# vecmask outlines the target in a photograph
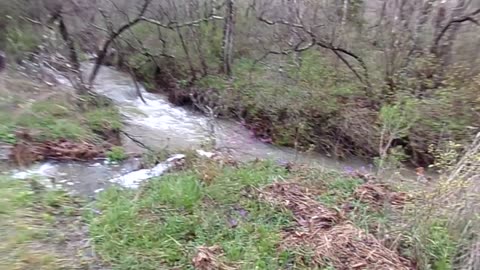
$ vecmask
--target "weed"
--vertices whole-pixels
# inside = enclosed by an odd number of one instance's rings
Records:
[[[57,228],[59,222],[63,219],[62,212],[65,207],[79,209],[65,192],[57,191],[37,190],[33,191],[29,185],[25,182],[0,176],[0,203],[2,207],[0,211],[0,269],[36,269],[53,270],[70,268],[74,265],[75,255],[67,254],[65,247],[54,244],[54,239],[64,238],[64,233]]]
[[[111,262],[119,269],[153,269],[178,267],[184,269],[189,268],[197,246],[220,245],[225,254],[224,259],[226,263],[238,265],[240,269],[277,269],[285,262],[277,252],[277,245],[281,238],[280,230],[291,222],[291,215],[275,209],[254,199],[253,194],[249,194],[248,187],[257,187],[272,181],[285,172],[269,164],[253,164],[236,169],[232,168],[218,168],[219,172],[209,184],[203,183],[198,171],[192,170],[171,174],[159,179],[153,179],[143,188],[142,195],[134,201],[135,194],[130,191],[113,188],[102,194],[98,204],[104,215],[91,218],[91,233],[96,241],[97,249],[105,259]]]
[[[85,114],[86,121],[88,126],[95,132],[112,131],[119,131],[122,127],[122,122],[121,117],[117,109],[110,107],[106,107],[102,108],[98,108],[90,111]]]
[[[128,158],[128,156],[125,151],[123,147],[117,146],[113,146],[107,153],[106,155],[109,161],[116,162],[122,161]]]
[[[15,144],[17,140],[12,128],[4,126],[0,126],[0,141],[9,144]]]

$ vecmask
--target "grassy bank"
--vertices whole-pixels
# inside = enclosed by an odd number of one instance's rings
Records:
[[[36,269],[48,270],[73,269],[99,269],[101,265],[91,254],[88,247],[88,236],[86,228],[82,220],[82,208],[83,203],[61,191],[51,191],[47,190],[34,180],[22,181],[1,176],[0,181],[0,202],[2,206],[0,213],[0,269],[5,270]]]
[[[341,173],[321,171],[302,168],[292,171],[267,163],[259,162],[234,166],[225,166],[209,161],[196,161],[187,167],[159,178],[152,179],[137,191],[112,188],[102,194],[96,204],[102,215],[92,214],[89,219],[91,236],[99,255],[116,269],[348,269],[356,267],[363,269],[413,269],[415,265],[421,269],[452,269],[459,242],[441,216],[432,215],[429,219],[419,218],[424,213],[425,202],[419,203],[417,194],[407,194],[373,179],[366,184],[361,178]]]
[[[107,150],[113,145],[119,145],[119,131],[122,126],[121,116],[116,108],[108,102],[90,101],[86,98],[75,96],[72,89],[64,86],[51,87],[39,82],[30,80],[18,74],[13,73],[6,76],[4,86],[0,93],[0,143],[14,145],[17,151],[13,155],[19,154],[17,162],[21,164],[23,158],[27,163],[43,158],[36,156],[35,150],[28,153],[27,149],[21,149],[40,147],[44,144],[49,144],[52,148],[56,147],[67,156],[70,147],[70,152],[76,149],[84,154],[83,158],[87,158],[91,155],[95,155]],[[48,158],[50,154],[40,149],[38,155]],[[66,148],[60,144],[66,141],[70,146]],[[87,153],[83,148],[91,148],[91,153]],[[77,158],[73,153],[71,158]]]
[[[401,162],[407,161],[418,166],[426,166],[435,162],[431,148],[443,148],[451,141],[464,145],[471,141],[473,132],[480,124],[476,115],[479,105],[476,95],[479,80],[468,80],[469,70],[461,67],[454,68],[453,75],[446,78],[438,88],[419,96],[415,91],[416,84],[428,84],[428,80],[410,80],[402,75],[395,77],[397,89],[391,93],[387,86],[379,80],[367,89],[356,81],[347,73],[343,73],[330,64],[331,60],[320,52],[313,51],[300,54],[301,65],[294,64],[294,56],[271,57],[268,61],[258,63],[249,58],[236,59],[233,78],[229,79],[215,72],[199,78],[189,85],[187,80],[174,77],[179,72],[160,69],[146,65],[146,69],[138,69],[139,77],[145,79],[150,89],[167,93],[171,102],[180,105],[190,105],[206,112],[208,106],[221,116],[239,119],[260,138],[278,145],[294,147],[300,150],[315,150],[341,157],[352,155],[365,157],[372,160],[376,158],[385,159],[390,156]]]

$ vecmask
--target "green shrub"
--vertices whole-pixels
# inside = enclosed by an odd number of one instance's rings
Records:
[[[42,42],[35,27],[28,24],[25,24],[20,27],[13,25],[9,25],[6,31],[7,48],[7,52],[11,55],[15,57],[20,57],[22,54],[35,51],[38,46]]]
[[[86,113],[85,116],[87,124],[92,130],[96,132],[113,131],[119,131],[122,127],[122,123],[121,116],[117,109],[113,107],[106,107],[94,109]]]
[[[13,127],[8,125],[0,124],[0,141],[6,143],[11,144],[15,144],[17,140],[14,132],[14,128]]]
[[[125,151],[123,147],[117,146],[113,146],[107,153],[107,158],[111,161],[117,162],[122,161],[128,158],[128,156]]]

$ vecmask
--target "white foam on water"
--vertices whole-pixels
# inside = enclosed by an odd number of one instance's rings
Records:
[[[171,157],[164,162],[157,165],[151,169],[144,169],[132,172],[121,176],[116,178],[108,180],[113,183],[116,183],[124,187],[129,188],[136,189],[143,182],[151,178],[160,176],[162,175],[175,165],[175,162],[184,159],[186,155],[178,154]]]
[[[34,177],[50,177],[54,175],[57,169],[55,165],[47,162],[40,165],[24,171],[18,171],[13,173],[12,177],[16,179],[20,179],[23,180]]]

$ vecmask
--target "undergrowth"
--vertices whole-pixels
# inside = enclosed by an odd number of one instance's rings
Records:
[[[62,191],[47,190],[39,183],[34,180],[26,181],[4,177],[0,177],[0,202],[2,206],[0,212],[0,269],[19,269],[41,269],[45,270],[68,269],[77,269],[77,267],[85,267],[89,264],[77,255],[76,251],[69,249],[66,244],[69,240],[70,234],[79,218],[81,213],[78,202]]]
[[[289,254],[277,254],[276,247],[281,238],[281,230],[290,224],[291,218],[289,214],[262,203],[256,199],[254,190],[262,185],[278,179],[286,172],[269,164],[262,163],[238,168],[214,168],[215,174],[209,182],[203,182],[204,172],[192,170],[170,174],[160,179],[152,179],[139,193],[113,188],[107,191],[99,198],[98,207],[104,214],[91,219],[91,232],[98,250],[104,259],[113,263],[116,269],[151,269],[168,268],[191,269],[191,260],[197,247],[204,246],[220,245],[224,251],[224,259],[226,263],[236,265],[242,269],[282,269],[288,262]]]
[[[102,106],[89,106],[87,111],[82,110],[75,104],[76,100],[68,94],[62,93],[55,93],[54,90],[47,87],[39,87],[28,80],[15,78],[7,78],[7,91],[3,94],[0,109],[0,141],[6,143],[13,144],[18,141],[18,135],[26,133],[35,140],[42,141],[62,139],[66,139],[76,141],[98,141],[100,136],[105,134],[116,133],[122,126],[121,118],[118,110],[110,105]],[[28,98],[34,93],[34,99]]]
[[[100,196],[97,206],[102,215],[91,215],[89,219],[91,232],[97,250],[104,260],[109,262],[117,269],[193,269],[192,262],[198,248],[219,246],[223,252],[219,259],[223,264],[240,269],[315,269],[308,257],[308,250],[278,250],[283,234],[295,225],[295,220],[290,211],[267,204],[258,197],[258,191],[269,183],[291,179],[318,192],[317,200],[324,205],[343,213],[355,226],[375,236],[387,246],[415,262],[426,261],[430,268],[421,269],[451,269],[451,263],[457,250],[456,242],[445,224],[438,218],[430,218],[437,223],[422,223],[420,239],[416,231],[403,231],[398,229],[411,225],[412,220],[419,220],[423,217],[406,215],[398,209],[375,207],[360,200],[353,194],[364,182],[360,179],[340,173],[309,169],[290,173],[269,163],[249,163],[238,167],[224,166],[211,162],[196,161],[183,170],[152,179],[137,191],[127,190],[120,188],[110,188]]]

